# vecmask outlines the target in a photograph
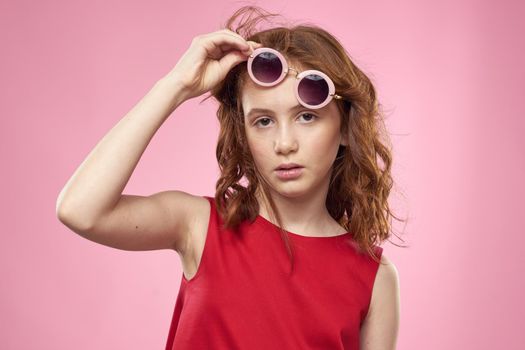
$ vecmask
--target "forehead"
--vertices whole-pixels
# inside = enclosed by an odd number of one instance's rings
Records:
[[[275,86],[269,87],[260,86],[254,82],[247,76],[241,89],[241,103],[246,116],[249,110],[256,108],[262,108],[271,109],[298,103],[294,91],[295,75],[291,72],[285,79]]]
[[[244,78],[240,90],[242,110],[244,118],[253,117],[259,113],[270,113],[274,112],[279,115],[287,115],[307,108],[300,104],[295,94],[296,72],[290,71],[286,78],[277,85],[269,87],[261,86],[252,81],[247,72]],[[333,99],[329,104],[319,109],[313,110],[318,113],[327,114],[337,112],[337,107]],[[301,72],[303,68],[298,71]]]

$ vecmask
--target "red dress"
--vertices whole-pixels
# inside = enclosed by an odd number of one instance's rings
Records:
[[[330,237],[309,237],[289,232],[290,239],[294,249],[295,270],[290,274],[290,260],[277,226],[259,215],[252,223],[245,219],[236,232],[221,229],[222,220],[218,214],[213,197],[203,196],[210,202],[211,210],[207,235],[202,257],[196,275],[189,281],[182,275],[166,346],[166,350],[225,349],[359,349],[359,339],[360,327],[367,313],[378,264],[366,254],[357,252],[351,233]],[[380,257],[383,249],[375,245],[375,253]]]

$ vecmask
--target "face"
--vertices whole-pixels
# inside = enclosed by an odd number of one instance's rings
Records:
[[[247,141],[257,169],[270,185],[271,191],[286,197],[297,197],[310,195],[317,191],[327,191],[333,164],[340,144],[346,145],[346,139],[342,137],[340,129],[340,115],[334,100],[320,109],[309,109],[300,105],[294,94],[295,73],[291,71],[285,79],[276,86],[268,87],[259,86],[247,76],[242,92],[242,103]],[[276,170],[283,163],[296,163],[302,166],[298,176],[291,178],[282,178]]]

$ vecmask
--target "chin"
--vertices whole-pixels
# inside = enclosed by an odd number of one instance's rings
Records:
[[[271,187],[272,191],[277,192],[281,196],[289,198],[295,198],[303,196],[310,192],[312,186],[308,186],[304,181],[302,183],[298,181],[293,182],[289,181],[287,182],[279,182],[275,183],[275,182],[271,183]]]

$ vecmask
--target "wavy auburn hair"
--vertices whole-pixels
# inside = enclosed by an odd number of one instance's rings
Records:
[[[354,236],[347,241],[358,248],[359,253],[366,252],[378,263],[376,245],[390,237],[391,217],[399,219],[392,214],[387,201],[393,182],[391,174],[392,159],[390,142],[385,132],[383,117],[372,82],[351,60],[343,47],[334,36],[316,25],[277,26],[263,30],[255,29],[258,23],[276,15],[253,6],[243,6],[226,21],[225,28],[237,33],[247,40],[254,41],[281,52],[290,63],[294,63],[296,67],[318,69],[332,78],[337,91],[344,99],[331,101],[336,103],[341,117],[341,131],[347,136],[348,146],[340,146],[334,163],[325,205],[331,216]],[[255,195],[261,190],[271,209],[270,215],[275,217],[288,253],[293,261],[293,248],[286,232],[283,228],[281,217],[270,194],[269,185],[263,178],[256,168],[246,140],[243,111],[240,98],[245,81],[249,78],[245,61],[231,69],[223,81],[214,87],[207,98],[214,97],[219,103],[217,114],[220,126],[216,155],[221,173],[216,185],[215,201],[226,228],[235,228],[245,219],[252,221],[257,217],[260,208]],[[245,186],[241,184],[243,177],[247,181]],[[240,23],[236,26],[232,25],[240,18]]]

